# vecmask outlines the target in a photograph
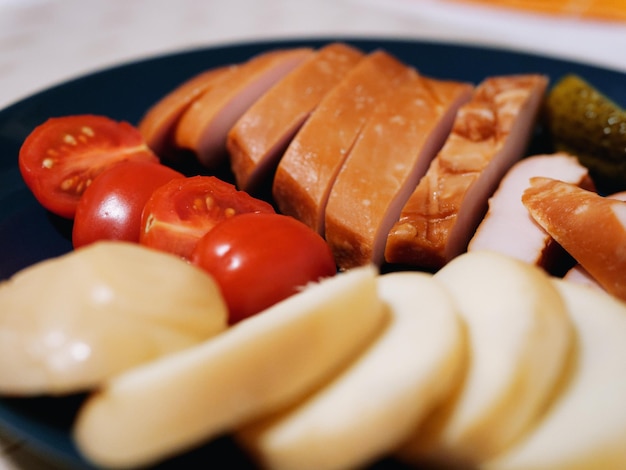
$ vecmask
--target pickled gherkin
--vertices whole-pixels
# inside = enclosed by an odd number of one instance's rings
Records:
[[[626,111],[619,106],[579,76],[571,74],[566,76],[556,83],[549,93],[546,101],[547,124],[556,150],[565,151],[578,157],[579,161],[588,168],[598,188],[606,192],[613,192],[626,189]]]

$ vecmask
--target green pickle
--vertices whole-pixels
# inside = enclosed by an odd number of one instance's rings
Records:
[[[576,155],[581,163],[587,167],[599,190],[606,192],[614,192],[626,189],[626,111],[619,106],[579,76],[571,74],[561,79],[549,92],[546,103],[547,123],[555,149]]]

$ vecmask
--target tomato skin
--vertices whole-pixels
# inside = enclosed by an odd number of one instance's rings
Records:
[[[22,178],[40,204],[53,213],[66,218],[73,219],[78,201],[84,191],[100,172],[117,163],[128,160],[159,162],[158,158],[147,146],[142,136],[137,129],[127,122],[118,122],[103,116],[91,115],[74,115],[62,117],[51,118],[37,127],[27,136],[20,149],[18,163]]]
[[[212,275],[220,286],[229,309],[229,323],[233,324],[258,313],[276,303],[296,293],[300,287],[324,277],[330,277],[336,273],[336,267],[331,250],[322,237],[303,223],[289,216],[278,214],[242,214],[221,223],[201,238],[193,252],[190,261]]]
[[[250,212],[275,213],[274,209],[269,203],[251,196],[247,192],[237,190],[235,186],[213,176],[194,176],[179,180],[172,181],[157,189],[147,202],[143,210],[140,235],[140,243],[150,247],[175,254],[188,259],[199,239],[219,223],[236,215]]]
[[[72,233],[72,241],[75,249],[99,240],[121,240],[139,243],[142,210],[148,199],[157,188],[176,178],[184,178],[183,174],[159,163],[139,161],[127,161],[115,165],[103,171],[84,192],[77,205]]]

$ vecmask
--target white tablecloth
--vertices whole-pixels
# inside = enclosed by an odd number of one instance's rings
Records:
[[[192,48],[258,39],[324,36],[377,36],[428,39],[496,46],[582,61],[626,72],[626,23],[608,23],[516,13],[442,0],[74,0],[0,0],[0,109],[33,93],[79,75],[131,60]],[[0,434],[0,470],[21,468],[36,469],[51,468],[25,451],[21,443]]]

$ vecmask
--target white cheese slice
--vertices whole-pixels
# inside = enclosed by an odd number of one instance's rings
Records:
[[[112,380],[90,398],[79,412],[75,425],[74,434],[78,447],[87,458],[99,465],[107,467],[136,467],[153,463],[224,433],[232,431],[248,422],[291,405],[332,377],[365,348],[373,339],[388,317],[376,290],[377,269],[367,266],[326,279],[283,301],[202,344],[130,371]]]
[[[390,309],[391,321],[364,353],[333,381],[292,409],[255,424],[239,433],[242,442],[259,460],[263,468],[281,469],[320,470],[360,468],[389,453],[409,437],[422,419],[454,389],[462,375],[463,358],[466,352],[463,326],[447,293],[429,274],[413,272],[385,274],[378,279],[379,293]]]
[[[562,390],[540,423],[518,444],[486,465],[489,470],[572,470],[621,469],[626,468],[626,407],[624,403],[626,395],[626,304],[605,293],[588,287],[559,280],[553,280],[565,300],[578,335],[577,350],[568,378]]]
[[[552,395],[572,345],[573,331],[563,302],[557,290],[549,281],[549,277],[539,268],[496,252],[476,251],[459,256],[434,275],[450,292],[467,327],[470,354],[468,358],[467,374],[456,399],[433,415],[417,437],[399,453],[409,460],[431,459],[449,463],[475,465],[500,452],[522,435],[535,421]]]

